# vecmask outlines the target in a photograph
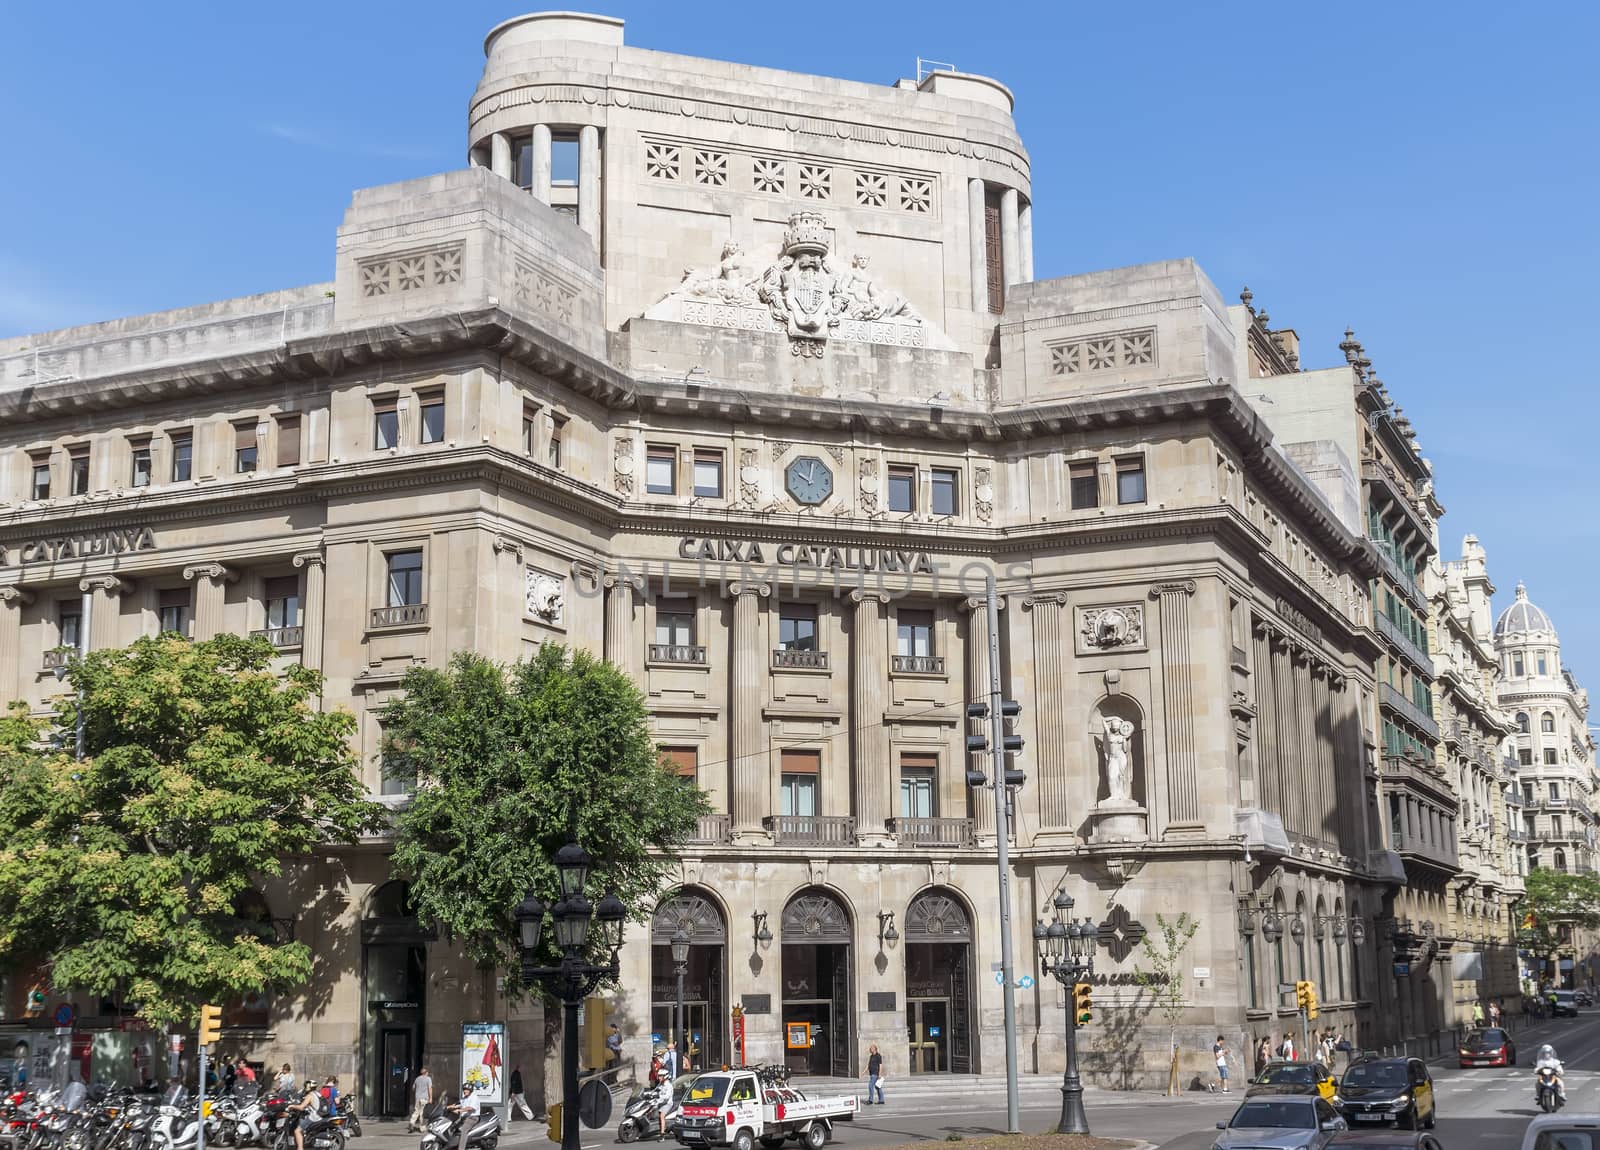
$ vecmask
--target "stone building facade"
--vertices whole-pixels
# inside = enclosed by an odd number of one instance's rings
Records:
[[[469,648],[509,662],[551,641],[598,650],[639,682],[665,762],[708,792],[715,808],[682,858],[678,882],[627,942],[612,1011],[635,1058],[670,1027],[672,931],[689,927],[688,1017],[703,1063],[734,1058],[732,1007],[743,1007],[744,1058],[849,1075],[876,1041],[897,1073],[999,1072],[1003,1066],[993,793],[967,787],[964,704],[987,690],[991,638],[1026,741],[1025,784],[1012,792],[1013,926],[1020,973],[1035,971],[1028,927],[1064,888],[1098,927],[1097,1022],[1083,1033],[1088,1073],[1113,1085],[1164,1078],[1167,1028],[1133,980],[1138,943],[1161,916],[1193,915],[1185,1064],[1200,1070],[1217,1031],[1250,1040],[1296,1026],[1280,983],[1315,978],[1327,1021],[1373,1044],[1395,1038],[1396,990],[1384,943],[1398,883],[1413,873],[1441,904],[1455,853],[1450,788],[1435,796],[1435,757],[1378,756],[1389,723],[1420,741],[1432,721],[1393,681],[1424,675],[1413,634],[1373,627],[1372,585],[1405,594],[1432,541],[1409,441],[1391,418],[1381,453],[1405,458],[1331,498],[1311,456],[1283,450],[1240,385],[1289,392],[1328,377],[1382,396],[1363,366],[1299,372],[1297,347],[1183,260],[1033,282],[1029,167],[1002,84],[951,72],[880,87],[639,50],[606,18],[546,13],[491,31],[462,170],[356,193],[335,241],[332,282],[0,342],[0,696],[49,708],[63,645],[116,646],[157,631],[257,633],[326,676],[324,704],[354,711],[368,786],[400,805],[407,785],[380,774],[378,713],[407,670]],[[381,840],[307,863],[261,892],[261,913],[315,948],[317,975],[302,992],[237,1007],[230,1040],[243,1052],[352,1076],[369,1110],[396,1111],[395,1068],[454,1068],[461,1021],[509,1014],[493,980],[412,919]],[[1026,1069],[1060,1073],[1064,999],[1041,977],[1018,994]],[[542,1018],[510,1011],[510,1064],[540,1062]],[[1372,514],[1407,542],[1382,555],[1365,536],[1365,501],[1394,487],[1398,504]],[[1421,796],[1392,851],[1384,837],[1397,778]],[[1002,600],[991,637],[981,589],[992,572]],[[810,1046],[787,1043],[790,1023],[810,1026]]]

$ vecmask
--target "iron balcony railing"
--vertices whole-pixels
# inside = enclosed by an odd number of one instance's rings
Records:
[[[1378,631],[1387,638],[1413,663],[1420,668],[1429,679],[1435,678],[1434,664],[1426,651],[1403,633],[1399,626],[1382,613],[1375,613]],[[1451,726],[1459,742],[1460,723],[1455,723]]]
[[[1381,684],[1380,702],[1400,714],[1434,740],[1439,740],[1439,729],[1436,720],[1390,684]]]
[[[702,645],[660,644],[649,644],[648,657],[651,662],[691,665],[703,665],[707,664],[706,647]]]
[[[853,845],[856,841],[856,820],[851,816],[774,815],[763,819],[763,825],[772,835],[775,843],[790,844]]]
[[[426,602],[377,608],[370,609],[369,629],[375,630],[400,627],[425,625],[428,621],[428,610]]]

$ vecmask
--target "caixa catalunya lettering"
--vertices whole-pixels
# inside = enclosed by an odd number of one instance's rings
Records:
[[[0,545],[0,566],[17,565],[26,566],[76,560],[156,549],[156,544],[152,529],[145,525],[74,535],[34,540],[9,549]]]
[[[800,566],[828,570],[875,571],[914,574],[935,574],[935,568],[930,555],[924,552],[853,547],[840,547],[799,543],[764,544],[754,541],[687,537],[680,540],[678,555],[685,559],[758,565],[770,562],[784,566]]]

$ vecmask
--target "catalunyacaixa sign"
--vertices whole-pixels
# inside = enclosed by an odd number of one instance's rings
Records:
[[[35,539],[10,548],[0,543],[0,566],[18,565],[27,566],[88,559],[133,552],[155,550],[156,543],[152,528],[143,525]]]
[[[826,570],[871,571],[917,574],[932,574],[936,571],[931,557],[927,552],[799,543],[763,544],[756,541],[686,537],[679,540],[678,555],[686,559],[756,565],[772,562],[778,565],[808,567]]]

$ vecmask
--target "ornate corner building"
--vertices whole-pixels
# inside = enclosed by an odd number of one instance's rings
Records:
[[[147,633],[254,632],[326,676],[325,704],[353,710],[371,791],[401,805],[409,784],[380,774],[378,712],[408,669],[468,648],[509,662],[551,641],[597,650],[636,678],[665,759],[713,801],[649,930],[634,932],[613,1006],[633,1056],[670,1031],[676,978],[666,940],[688,926],[687,1023],[702,1063],[735,1058],[732,1007],[742,1007],[743,1057],[814,1074],[854,1074],[874,1041],[898,1074],[996,1073],[1003,1067],[993,794],[967,788],[965,703],[987,691],[991,639],[1026,738],[1025,785],[1010,794],[1018,970],[1033,970],[1027,929],[1062,888],[1098,923],[1097,1023],[1083,1033],[1089,1075],[1124,1085],[1164,1077],[1166,1031],[1134,984],[1137,944],[1161,915],[1196,918],[1184,1043],[1199,1069],[1218,1030],[1249,1043],[1296,1026],[1282,983],[1316,979],[1326,1020],[1373,1046],[1439,1020],[1392,965],[1396,921],[1428,920],[1444,954],[1460,804],[1436,719],[1419,573],[1432,557],[1436,507],[1409,431],[1358,351],[1332,369],[1302,371],[1297,340],[1182,260],[1034,281],[1030,166],[1001,83],[947,71],[882,87],[630,48],[619,21],[560,12],[512,19],[489,33],[461,170],[356,193],[334,241],[332,282],[0,342],[0,695],[48,708],[64,645],[118,646]],[[254,904],[320,955],[312,985],[230,1014],[235,1048],[353,1077],[371,1110],[404,1113],[392,1070],[426,1061],[449,1077],[463,1019],[506,1017],[525,1066],[544,1048],[539,1013],[508,1011],[489,980],[415,920],[380,840],[298,868]],[[1060,989],[1041,978],[1019,991],[1025,1066],[1058,1074],[1064,1057]],[[981,588],[992,570],[1003,602],[991,636]]]

